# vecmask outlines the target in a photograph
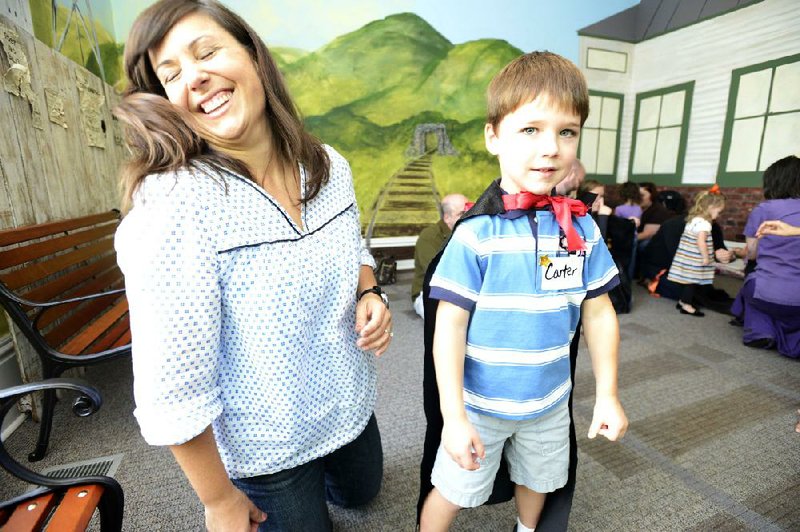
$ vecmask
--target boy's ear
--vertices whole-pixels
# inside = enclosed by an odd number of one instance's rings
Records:
[[[494,128],[491,123],[486,123],[484,131],[485,141],[486,148],[489,153],[496,156],[498,154],[498,150],[496,145],[497,141],[497,136]]]

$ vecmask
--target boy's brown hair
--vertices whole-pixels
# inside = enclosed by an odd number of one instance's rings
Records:
[[[545,51],[537,51],[522,55],[504,67],[492,80],[487,91],[487,121],[495,130],[503,118],[521,106],[532,101],[541,95],[545,95],[551,104],[556,106],[562,111],[574,113],[580,117],[581,127],[589,114],[589,99],[587,83],[581,71],[570,61],[556,54]]]

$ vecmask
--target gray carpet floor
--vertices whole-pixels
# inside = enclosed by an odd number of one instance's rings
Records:
[[[580,448],[577,489],[570,524],[570,530],[800,530],[800,436],[793,429],[800,400],[800,362],[782,357],[774,351],[753,350],[741,345],[741,329],[728,325],[729,317],[711,312],[701,319],[680,315],[671,301],[652,298],[636,287],[633,313],[621,316],[620,395],[630,421],[630,431],[620,443],[586,439],[593,406],[593,380],[588,355],[583,344],[578,362],[575,396],[575,416]],[[143,442],[134,421],[129,360],[88,369],[84,378],[101,389],[105,402],[100,412],[89,418],[74,418],[63,401],[58,405],[50,451],[36,469],[103,456],[123,454],[116,476],[126,492],[125,531],[202,530],[203,510],[167,449],[149,447]],[[386,288],[392,298],[396,334],[391,349],[379,361],[379,397],[376,413],[382,434],[385,456],[384,484],[379,497],[363,509],[352,510],[331,509],[336,531],[413,531],[424,425],[422,406],[422,322],[412,312],[408,294],[411,275],[403,272],[397,284]],[[463,531],[507,531],[516,518],[512,502],[462,512],[453,529]],[[8,447],[21,460],[31,448],[37,425],[27,421],[9,438]],[[21,484],[0,471],[0,500],[21,491]],[[735,284],[726,287],[735,293]]]

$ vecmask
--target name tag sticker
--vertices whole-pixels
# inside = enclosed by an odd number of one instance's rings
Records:
[[[548,260],[540,260],[540,265],[543,270],[541,289],[547,291],[577,288],[583,286],[583,276],[584,256],[579,255],[541,257]]]

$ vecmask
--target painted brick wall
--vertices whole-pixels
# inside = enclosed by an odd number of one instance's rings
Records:
[[[724,187],[720,189],[726,198],[726,206],[717,222],[722,226],[726,240],[744,241],[743,232],[748,215],[755,206],[764,200],[761,187]],[[686,200],[687,209],[692,205],[696,194],[710,187],[704,186],[700,187],[694,186],[676,186],[674,187],[658,187],[658,191],[670,189],[680,192]],[[619,203],[615,185],[606,185],[606,203],[612,206]]]

